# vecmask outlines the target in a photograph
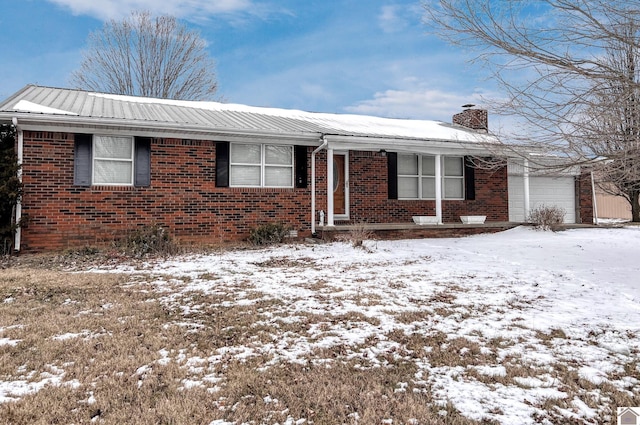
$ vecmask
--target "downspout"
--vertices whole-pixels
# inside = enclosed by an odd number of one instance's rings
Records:
[[[23,151],[23,131],[19,128],[18,123],[17,117],[13,117],[12,122],[17,132],[17,152],[17,157],[18,167],[17,176],[20,183],[22,183],[22,173]],[[15,221],[17,225],[14,240],[14,251],[19,252],[21,248],[21,229],[20,224],[22,213],[22,206],[21,197],[19,197],[16,203],[15,214]]]
[[[597,204],[597,200],[595,188],[594,175],[593,171],[590,172],[591,182],[592,195],[593,207],[593,216],[594,214],[593,220],[595,225],[599,225],[598,215]]]
[[[314,238],[316,234],[316,221],[315,219],[316,197],[315,184],[316,186],[315,169],[315,157],[318,152],[323,149],[327,147],[328,142],[323,134],[320,140],[321,140],[322,144],[313,151],[311,157],[311,196],[312,194],[311,203],[311,233]]]

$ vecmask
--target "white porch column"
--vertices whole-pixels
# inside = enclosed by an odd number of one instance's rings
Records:
[[[598,211],[597,204],[597,199],[595,187],[594,175],[593,171],[590,172],[591,184],[592,195],[593,209],[593,224],[599,225]]]
[[[327,226],[334,226],[334,210],[333,187],[333,182],[334,178],[333,171],[333,160],[334,151],[332,148],[328,148],[327,151],[327,215],[326,213],[327,221]]]
[[[523,181],[524,189],[523,187],[524,209],[524,222],[528,221],[528,217],[530,212],[530,190],[529,167],[528,159],[524,159],[523,166]]]
[[[436,216],[438,224],[443,224],[442,217],[442,178],[441,155],[437,154],[435,157],[435,188]]]

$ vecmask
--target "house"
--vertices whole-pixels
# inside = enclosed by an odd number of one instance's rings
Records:
[[[618,423],[628,425],[637,425],[640,421],[640,415],[636,413],[630,408],[618,408]]]
[[[541,155],[535,152],[522,151],[519,157],[508,159],[509,215],[509,222],[525,222],[530,211],[539,207],[552,206],[561,208],[565,212],[564,223],[568,224],[581,223],[593,224],[593,197],[594,183],[590,172],[585,172],[581,167],[566,165],[566,160],[548,155]]]
[[[612,219],[622,221],[630,221],[632,218],[632,206],[628,199],[622,196],[617,196],[613,194],[617,192],[614,187],[609,183],[597,182],[597,178],[595,189],[595,204],[596,214],[593,214],[599,219]]]
[[[141,225],[154,223],[165,227],[182,242],[211,243],[245,239],[253,227],[270,222],[286,223],[298,237],[325,236],[350,224],[365,222],[386,230],[425,235],[438,229],[462,234],[509,227],[510,213],[508,167],[503,165],[491,170],[475,166],[472,159],[490,156],[495,139],[487,133],[487,111],[469,108],[454,116],[453,123],[317,113],[216,103],[154,99],[28,85],[0,104],[0,122],[15,124],[24,195],[16,212],[18,218],[28,217],[28,223],[16,233],[15,251],[31,252],[106,243]],[[590,222],[591,192],[580,176],[570,176],[575,220]],[[413,223],[413,216],[429,216],[440,226],[419,226]],[[487,216],[484,225],[462,225],[461,217]],[[520,182],[520,192],[535,179],[535,175]]]

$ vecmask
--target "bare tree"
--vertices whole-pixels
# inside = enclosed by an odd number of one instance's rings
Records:
[[[609,192],[623,196],[631,203],[633,221],[640,221],[640,85],[640,0],[433,0],[424,4],[429,23],[437,33],[452,43],[474,49],[476,61],[488,66],[506,98],[490,102],[495,112],[519,117],[521,125],[517,134],[502,134],[501,138],[510,142],[532,143],[535,147],[565,158],[564,165],[589,165],[595,168]]]
[[[575,146],[582,144],[586,154],[607,159],[598,164],[597,170],[601,188],[611,194],[625,197],[632,205],[632,221],[640,221],[639,199],[640,195],[640,22],[630,20],[617,29],[625,41],[611,40],[607,46],[605,59],[618,76],[593,87],[593,102],[585,108],[587,112],[579,126],[584,130],[578,133],[582,139],[572,141]]]
[[[197,32],[191,31],[173,17],[167,16],[152,18],[149,12],[133,12],[130,17],[120,21],[112,20],[104,25],[102,29],[90,34],[86,51],[79,69],[72,74],[71,81],[77,88],[118,94],[189,100],[210,100],[216,92],[217,86],[213,63],[206,50],[206,43]]]

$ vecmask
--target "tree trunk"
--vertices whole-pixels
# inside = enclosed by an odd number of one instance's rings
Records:
[[[632,209],[632,222],[640,222],[640,206],[639,201],[640,195],[640,191],[636,190],[632,191],[631,192],[629,198],[631,203]]]

